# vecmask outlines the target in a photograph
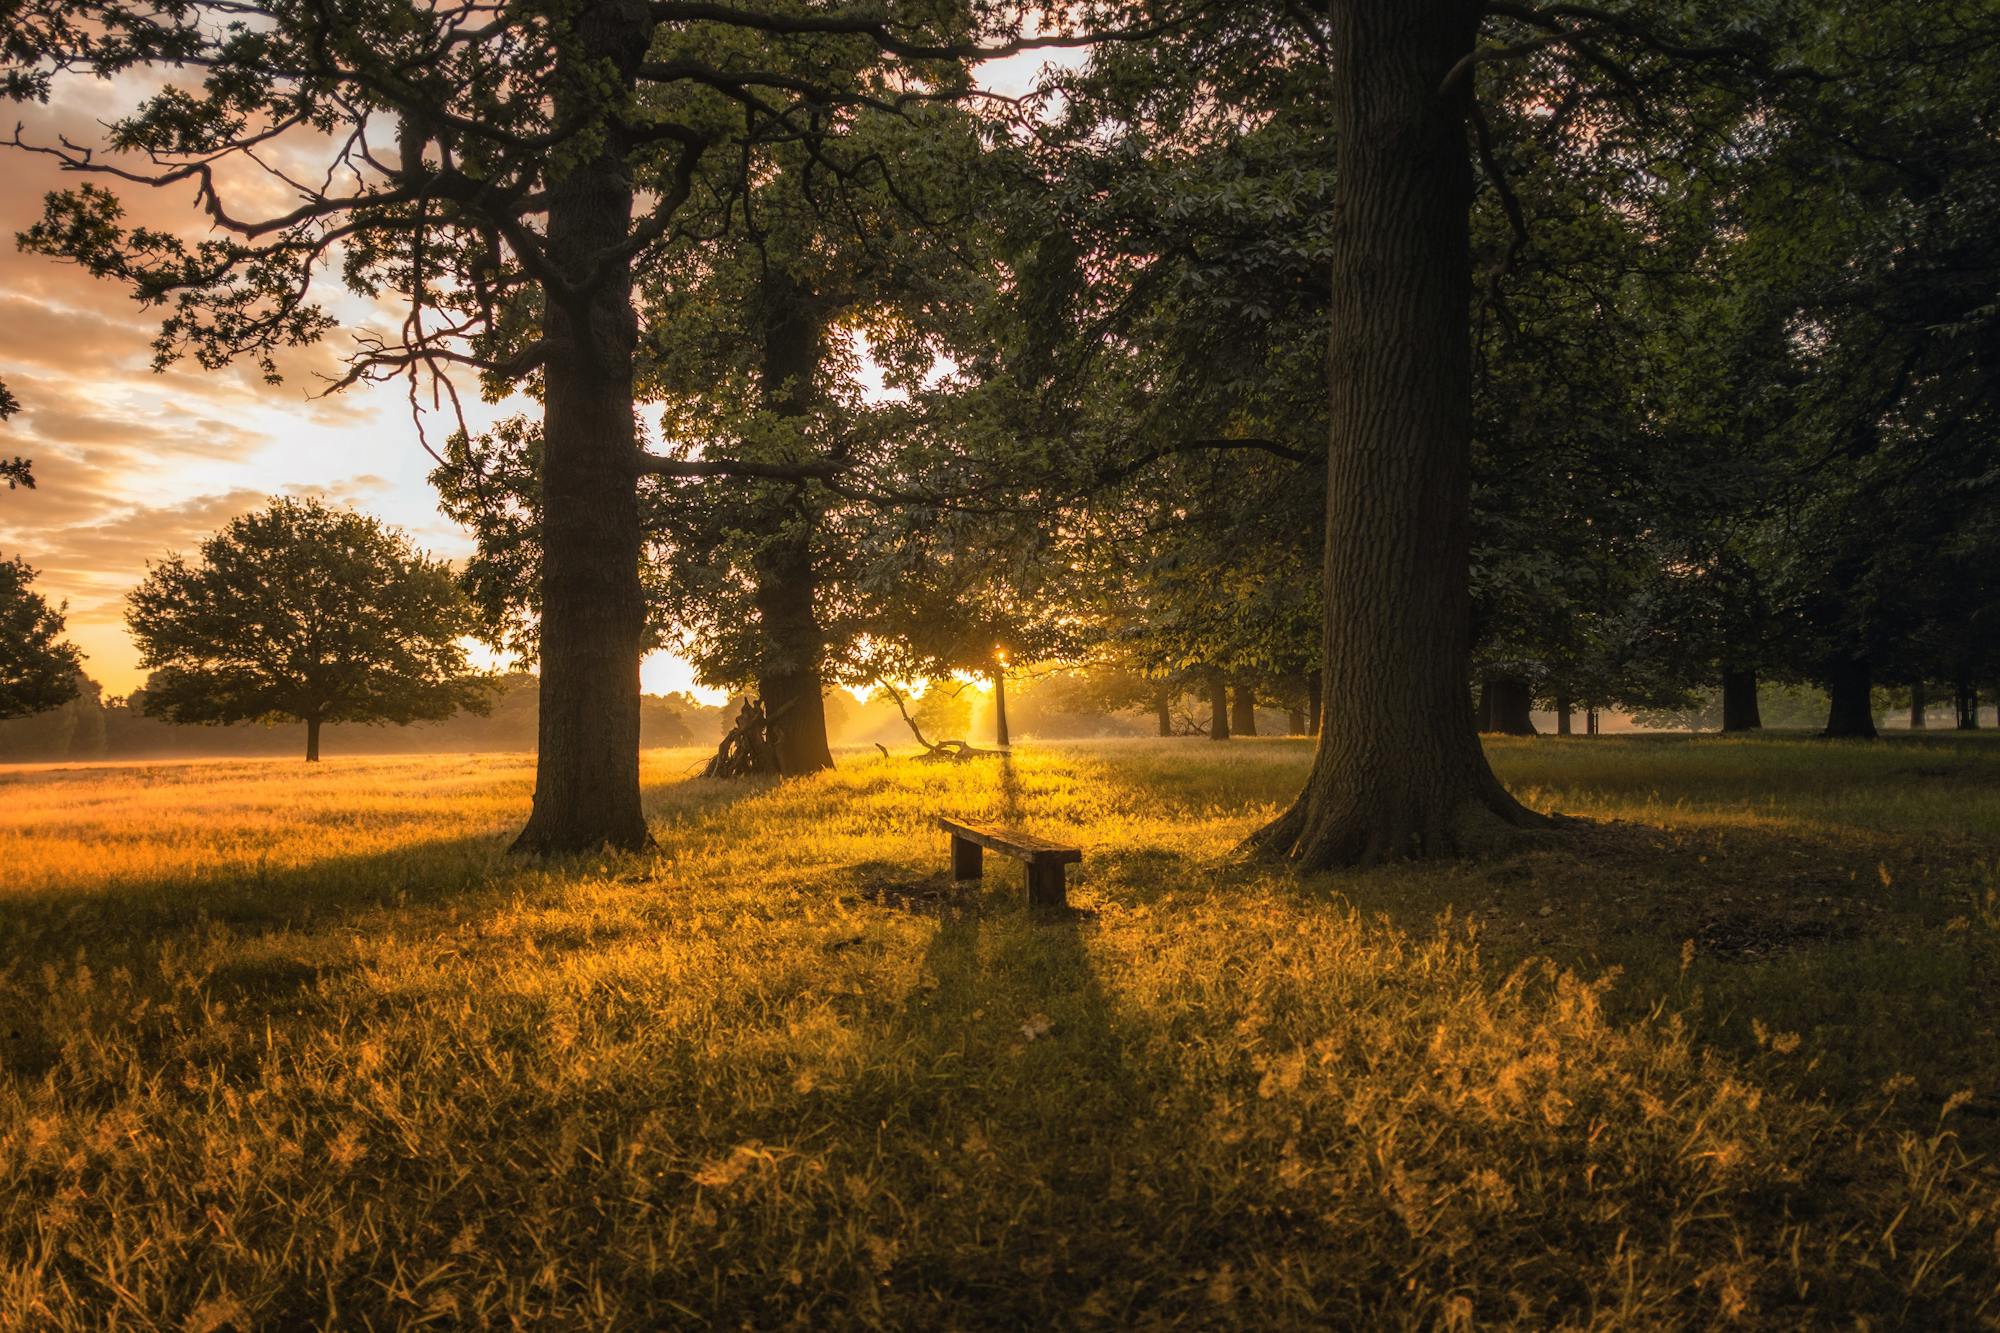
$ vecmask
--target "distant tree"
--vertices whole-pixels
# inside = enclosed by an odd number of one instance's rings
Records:
[[[20,717],[55,708],[67,702],[77,694],[81,653],[74,646],[57,641],[64,627],[64,615],[30,587],[36,572],[21,559],[0,561],[0,719]]]
[[[218,723],[289,717],[307,726],[306,760],[317,761],[323,722],[405,723],[446,717],[462,707],[479,713],[490,706],[490,679],[469,670],[461,639],[474,629],[474,616],[446,565],[412,548],[400,533],[363,514],[330,508],[315,500],[276,499],[264,510],[238,519],[202,544],[199,566],[174,555],[154,566],[129,598],[128,621],[151,676],[143,702],[147,714],[175,722]]]
[[[0,721],[0,761],[19,762],[82,760],[102,757],[106,751],[107,727],[101,685],[80,672],[73,677],[77,693],[61,705],[29,716]]]

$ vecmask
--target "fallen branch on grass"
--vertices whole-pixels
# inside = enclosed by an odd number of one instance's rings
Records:
[[[962,762],[978,757],[998,756],[1008,754],[1007,750],[981,748],[959,738],[932,743],[923,734],[911,715],[899,690],[885,679],[878,677],[875,683],[891,698],[916,741],[926,752],[916,757],[920,762]],[[891,752],[878,742],[877,746],[887,758]]]

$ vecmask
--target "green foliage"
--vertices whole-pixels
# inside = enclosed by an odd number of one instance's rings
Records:
[[[1045,463],[990,411],[982,387],[939,375],[948,358],[977,355],[980,302],[992,300],[991,230],[974,212],[1005,170],[1005,154],[988,156],[979,122],[950,106],[920,106],[892,116],[863,110],[847,129],[847,146],[875,164],[859,176],[829,171],[811,148],[793,141],[751,152],[753,186],[735,194],[721,177],[691,209],[719,209],[694,233],[658,249],[640,275],[645,315],[635,392],[658,427],[659,455],[689,468],[642,479],[649,634],[693,662],[704,682],[737,689],[775,671],[813,670],[830,682],[942,673],[988,665],[996,643],[1033,657],[1061,650],[1074,639],[1060,592],[1050,596],[1035,522],[982,501],[1033,486]],[[536,621],[541,434],[536,422],[515,417],[480,439],[455,438],[433,479],[447,513],[473,530],[479,547],[464,576],[493,642],[532,654]],[[864,340],[899,399],[870,403],[859,384]],[[778,627],[772,609],[791,592],[810,604],[812,625]]]
[[[19,487],[33,488],[34,484],[30,460],[16,456],[9,458],[0,456],[0,479],[5,481],[9,490]],[[4,383],[0,383],[0,422],[19,412],[20,404]]]
[[[360,513],[332,509],[317,501],[279,498],[261,511],[237,519],[202,544],[199,564],[174,555],[156,563],[129,597],[128,623],[151,675],[144,694],[147,713],[177,722],[218,723],[285,717],[311,722],[410,722],[488,706],[489,681],[469,669],[462,639],[475,624],[448,566],[412,549],[403,535]]]
[[[1087,517],[1059,520],[1095,568],[1076,596],[1098,622],[1099,656],[1164,677],[1203,666],[1266,679],[1301,676],[1317,663],[1326,416],[1325,370],[1331,140],[1318,61],[1294,17],[1258,5],[1209,9],[1152,42],[1100,46],[1084,69],[1055,79],[1063,114],[1037,139],[1033,159],[1048,184],[1015,205],[1014,230],[1035,239],[1018,265],[1018,350],[1008,363],[1067,452],[1081,489],[1095,492]]]
[[[1992,563],[1999,552],[1989,503],[2000,474],[1991,439],[1996,383],[1989,358],[2000,257],[1988,229],[1973,222],[2000,189],[2000,155],[1987,137],[1959,135],[1953,127],[1987,120],[2000,100],[1989,63],[1967,58],[2000,36],[2000,19],[1988,4],[1892,5],[1864,17],[1824,11],[1789,36],[1802,73],[1765,83],[1744,100],[1708,169],[1663,191],[1673,225],[1709,232],[1677,312],[1655,323],[1656,408],[1676,449],[1672,462],[1702,479],[1683,505],[1652,501],[1673,541],[1666,553],[1700,653],[1804,681],[1823,681],[1838,663],[1862,660],[1885,680],[1977,679],[1994,671]]]
[[[926,737],[934,741],[969,738],[974,689],[967,684],[952,680],[933,681],[921,696],[914,701],[910,714],[911,720]]]
[[[62,613],[30,588],[36,572],[22,559],[0,560],[0,719],[20,717],[56,708],[77,695],[82,655],[74,646],[58,641],[65,623]]]

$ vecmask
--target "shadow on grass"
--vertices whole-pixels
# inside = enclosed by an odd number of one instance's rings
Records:
[[[999,756],[999,822],[1004,826],[1011,828],[1019,827],[1026,818],[1022,786],[1011,751]]]
[[[0,894],[0,950],[14,957],[83,952],[94,957],[125,942],[157,943],[160,934],[212,926],[273,930],[316,926],[384,907],[429,906],[483,886],[503,865],[508,836],[483,835],[422,841],[366,856],[330,856],[302,865],[279,868],[252,862],[214,873],[130,879],[108,884],[37,889]]]
[[[1958,1125],[1968,1144],[2000,1150],[2000,1100],[1990,1088],[1992,1050],[2000,1049],[2000,995],[1981,981],[2000,966],[2000,930],[1986,922],[1995,873],[1969,849],[1860,830],[1804,833],[1759,826],[1665,828],[1646,823],[1577,821],[1513,854],[1488,860],[1300,877],[1297,891],[1315,898],[1337,896],[1413,935],[1427,933],[1445,914],[1479,921],[1481,960],[1496,978],[1539,956],[1589,977],[1617,974],[1606,1004],[1614,1017],[1639,1018],[1661,1003],[1691,1019],[1703,1040],[1742,1060],[1773,1060],[1773,1073],[1845,1104],[1867,1101],[1898,1085],[1912,1125],[1931,1125],[1945,1101],[1964,1088],[1975,1090]]]
[[[1129,1056],[1139,1042],[1125,1028],[1090,959],[1088,917],[1074,912],[1027,912],[1009,895],[989,890],[969,909],[943,915],[925,950],[917,986],[866,1035],[865,1077],[842,1119],[881,1125],[878,1152],[892,1159],[890,1173],[905,1180],[934,1175],[939,1193],[978,1216],[955,1221],[954,1230],[993,1238],[977,1249],[927,1250],[900,1258],[880,1279],[900,1291],[922,1291],[948,1309],[1017,1308],[1023,1282],[1034,1284],[1046,1309],[1080,1302],[1125,1258],[1132,1233],[1106,1220],[1106,1200],[1120,1197],[1127,1185],[1120,1169],[1148,1100]]]
[[[658,785],[649,785],[642,795],[645,813],[657,836],[661,824],[671,831],[700,823],[740,803],[771,797],[781,790],[783,780],[773,776],[754,776],[735,778],[716,778],[693,776]]]

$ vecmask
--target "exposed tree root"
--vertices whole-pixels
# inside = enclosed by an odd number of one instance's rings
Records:
[[[1323,790],[1316,771],[1303,792],[1283,814],[1248,837],[1239,848],[1247,854],[1291,860],[1307,870],[1370,866],[1401,860],[1488,856],[1514,850],[1526,835],[1555,827],[1558,821],[1523,806],[1486,769],[1470,785],[1475,789],[1461,795],[1399,800],[1383,792],[1345,793]]]

